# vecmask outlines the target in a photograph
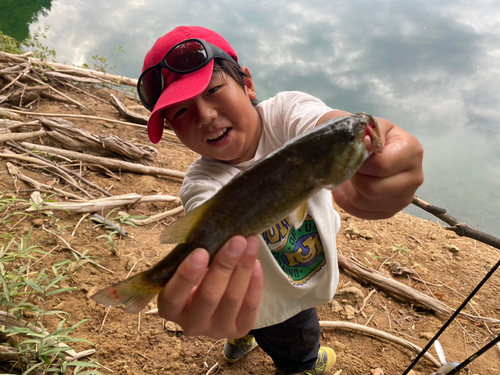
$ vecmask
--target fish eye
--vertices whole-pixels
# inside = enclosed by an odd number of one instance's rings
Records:
[[[356,134],[354,132],[346,131],[347,132],[343,132],[340,137],[342,142],[348,143],[352,143],[356,138]]]

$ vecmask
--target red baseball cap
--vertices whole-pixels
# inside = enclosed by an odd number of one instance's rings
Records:
[[[211,79],[213,71],[214,59],[205,66],[200,69],[188,74],[176,74],[167,69],[163,69],[163,73],[166,84],[164,89],[160,97],[154,107],[148,122],[148,134],[151,142],[158,143],[162,137],[164,126],[164,118],[163,111],[168,107],[193,98],[202,93],[207,87]],[[163,59],[169,50],[177,44],[185,40],[193,38],[202,39],[220,48],[230,55],[237,63],[238,59],[236,53],[227,41],[221,36],[215,32],[206,28],[198,26],[179,26],[156,41],[154,45],[145,57],[142,69],[143,73],[148,68],[157,64]]]

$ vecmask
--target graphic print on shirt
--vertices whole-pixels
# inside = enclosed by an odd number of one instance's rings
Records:
[[[315,223],[311,216],[308,214],[305,220],[301,227],[297,230],[291,223],[288,217],[281,221],[262,233],[262,236],[282,270],[287,274],[291,283],[295,286],[299,286],[304,284],[320,270],[326,263],[325,255],[320,237]]]

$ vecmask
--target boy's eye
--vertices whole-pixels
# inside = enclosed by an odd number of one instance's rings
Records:
[[[219,86],[214,86],[214,87],[208,90],[207,93],[209,95],[215,93],[219,88]]]
[[[174,118],[179,116],[183,114],[187,109],[185,108],[183,108],[179,110],[174,114]]]

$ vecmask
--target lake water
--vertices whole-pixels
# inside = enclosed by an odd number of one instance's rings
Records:
[[[488,1],[425,0],[347,1],[322,0],[274,1],[208,0],[201,1],[47,0],[0,0],[0,30],[21,40],[41,25],[51,25],[43,44],[57,51],[56,61],[76,65],[93,64],[92,56],[112,57],[113,73],[133,78],[139,77],[144,55],[157,38],[179,25],[201,25],[215,30],[225,37],[238,53],[241,64],[248,66],[253,75],[259,99],[263,100],[282,90],[301,90],[315,95],[332,107],[354,112],[364,111],[390,120],[415,135],[424,147],[425,184],[416,193],[423,200],[446,209],[454,217],[495,236],[500,236],[500,129],[500,2]],[[422,218],[436,220],[433,216],[411,205],[406,211]],[[120,45],[126,53],[112,54]]]

